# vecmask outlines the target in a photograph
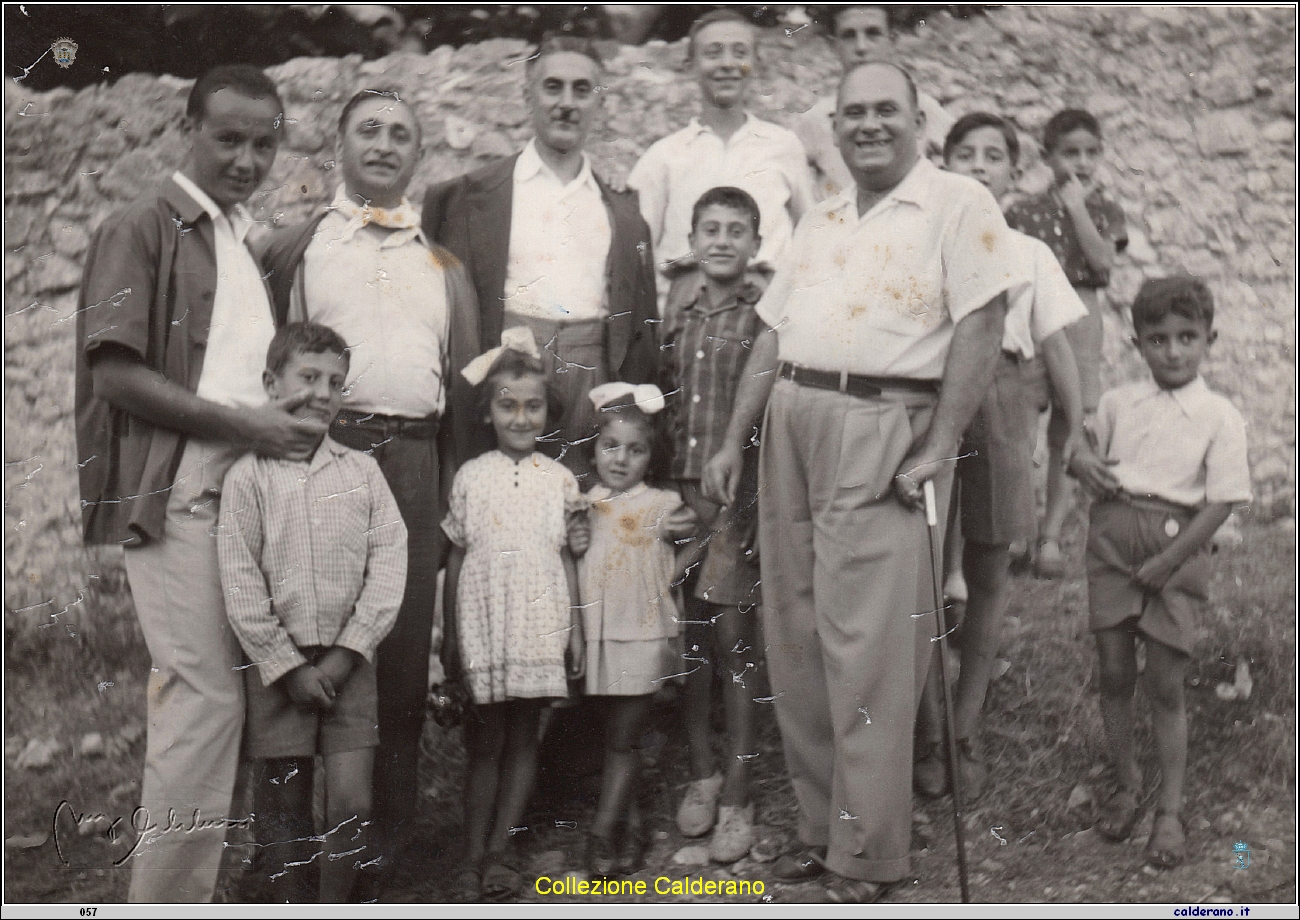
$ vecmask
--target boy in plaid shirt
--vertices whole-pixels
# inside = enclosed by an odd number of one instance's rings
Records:
[[[748,852],[753,838],[753,805],[750,799],[747,754],[754,749],[752,684],[761,644],[758,633],[759,571],[754,546],[757,521],[757,448],[752,443],[746,450],[742,482],[735,502],[722,508],[702,496],[701,479],[705,463],[722,447],[739,381],[753,342],[767,327],[754,311],[766,285],[762,274],[745,271],[761,245],[759,209],[753,197],[741,189],[723,186],[707,190],[694,205],[690,241],[698,269],[678,277],[669,292],[664,319],[665,392],[671,395],[668,417],[673,447],[671,473],[701,523],[708,548],[696,578],[686,582],[687,658],[696,667],[687,677],[686,720],[691,753],[692,781],[676,816],[680,831],[687,836],[700,836],[715,827],[709,854],[714,861],[732,863]],[[722,667],[728,740],[726,773],[714,771],[709,720],[713,668]]]
[[[374,649],[392,627],[402,600],[407,566],[406,530],[386,481],[373,457],[340,445],[324,434],[310,460],[295,462],[248,454],[233,464],[224,481],[218,547],[228,618],[251,664],[245,673],[247,704],[245,740],[249,756],[257,760],[254,806],[260,871],[269,873],[270,900],[315,902],[318,888],[308,872],[316,861],[312,816],[314,756],[323,755],[326,774],[325,858],[320,860],[319,901],[345,902],[366,856],[366,830],[370,821],[373,754],[378,742]],[[304,414],[328,425],[340,409],[349,363],[347,346],[333,329],[313,323],[294,323],[278,331],[269,348],[262,382],[270,398],[298,397]]]

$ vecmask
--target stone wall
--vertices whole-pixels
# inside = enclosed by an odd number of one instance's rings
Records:
[[[1065,106],[1085,106],[1099,116],[1106,134],[1107,182],[1127,212],[1132,242],[1114,277],[1109,296],[1117,307],[1129,301],[1143,278],[1182,269],[1210,278],[1217,298],[1219,338],[1205,371],[1212,386],[1230,395],[1249,421],[1257,516],[1293,515],[1295,471],[1295,15],[1293,9],[1005,8],[962,23],[942,16],[898,44],[922,86],[956,114],[984,108],[1011,116],[1030,141],[1053,112]],[[188,84],[173,78],[131,74],[114,85],[34,94],[9,81],[5,85],[6,485],[6,630],[82,622],[78,614],[121,588],[120,564],[111,552],[81,549],[73,425],[73,317],[82,262],[92,232],[106,214],[167,174],[184,155],[180,122]],[[422,56],[400,55],[366,63],[355,58],[294,60],[270,71],[285,95],[288,131],[267,190],[255,197],[256,211],[269,222],[296,221],[333,194],[333,126],[343,100],[362,86],[392,86],[413,103],[425,130],[423,159],[413,190],[519,149],[528,135],[521,89],[527,48],[519,42],[500,40]],[[599,171],[618,182],[650,142],[687,123],[698,92],[685,74],[683,45],[612,48],[603,127],[591,147]],[[751,106],[760,115],[782,123],[832,89],[838,68],[823,38],[806,29],[764,36],[761,74]],[[1106,377],[1112,382],[1141,372],[1119,311],[1108,318]],[[1029,144],[1025,188],[1042,188],[1048,177]]]

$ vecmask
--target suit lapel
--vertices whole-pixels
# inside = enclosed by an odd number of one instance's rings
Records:
[[[481,322],[481,342],[484,348],[499,344],[503,323],[504,297],[512,214],[513,176],[518,154],[504,160],[481,179],[473,191],[470,204],[468,233],[472,248],[475,286],[479,294]]]

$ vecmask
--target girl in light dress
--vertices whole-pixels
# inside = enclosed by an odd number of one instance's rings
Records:
[[[478,405],[495,435],[497,448],[464,464],[455,476],[443,528],[453,545],[447,568],[443,662],[449,680],[461,680],[475,704],[464,725],[467,755],[465,864],[456,881],[462,899],[505,898],[518,894],[522,881],[511,843],[511,830],[520,826],[536,777],[539,715],[548,700],[567,696],[567,678],[581,678],[585,651],[577,602],[577,577],[567,539],[567,526],[586,504],[573,475],[564,465],[536,451],[536,442],[559,407],[530,330],[517,328],[504,331],[501,345],[471,362],[462,373],[478,390]]]
[[[682,672],[679,610],[671,592],[674,567],[673,541],[695,532],[695,517],[676,492],[652,488],[644,482],[651,458],[654,429],[653,415],[663,408],[664,398],[657,386],[608,383],[591,390],[590,397],[597,410],[598,432],[594,462],[600,481],[588,494],[589,546],[578,562],[586,646],[586,695],[602,699],[606,726],[605,763],[600,801],[587,842],[586,869],[594,876],[635,872],[642,864],[644,837],[635,792],[640,756],[635,746],[645,728],[652,697],[664,679]],[[587,540],[575,536],[575,551],[582,551]],[[624,829],[617,842],[615,836],[620,822]]]

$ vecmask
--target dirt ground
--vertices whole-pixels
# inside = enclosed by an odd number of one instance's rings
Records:
[[[1009,667],[992,685],[986,706],[985,741],[993,772],[986,792],[964,817],[971,890],[975,902],[1296,903],[1295,544],[1294,521],[1245,526],[1242,546],[1221,552],[1189,680],[1188,862],[1173,871],[1157,871],[1142,864],[1156,774],[1148,736],[1143,738],[1147,769],[1146,812],[1129,844],[1110,844],[1089,829],[1096,809],[1112,789],[1091,676],[1095,656],[1087,630],[1079,528],[1071,532],[1069,577],[1057,583],[1017,577],[1001,654]],[[142,652],[129,662],[33,666],[7,661],[5,901],[92,904],[125,900],[129,865],[115,865],[130,848],[130,835],[109,831],[114,817],[128,817],[137,801],[144,746],[144,679],[149,665]],[[760,841],[749,857],[731,866],[681,864],[695,844],[679,836],[672,817],[686,779],[685,740],[674,703],[665,700],[642,744],[647,768],[639,788],[652,839],[641,878],[652,892],[630,901],[802,902],[817,899],[817,885],[779,885],[767,875],[770,859],[794,842],[795,807],[772,714],[764,710],[755,776]],[[544,763],[527,833],[518,838],[525,861],[523,904],[567,899],[537,894],[532,885],[539,874],[557,878],[580,867],[583,825],[594,812],[599,779],[599,734],[581,714],[557,713],[550,730],[568,756]],[[380,898],[394,903],[451,901],[460,843],[461,748],[458,731],[444,732],[430,722],[426,729],[416,843]],[[892,902],[931,903],[958,900],[951,801],[914,803],[913,880],[888,894]],[[656,896],[653,880],[686,876],[763,882],[763,894],[734,897]],[[234,831],[219,899],[238,900],[240,862],[251,850]],[[1247,660],[1254,685],[1249,700],[1223,701],[1213,690]],[[54,742],[48,766],[23,768],[17,762],[33,741]],[[1250,868],[1234,869],[1238,842],[1250,847]]]

